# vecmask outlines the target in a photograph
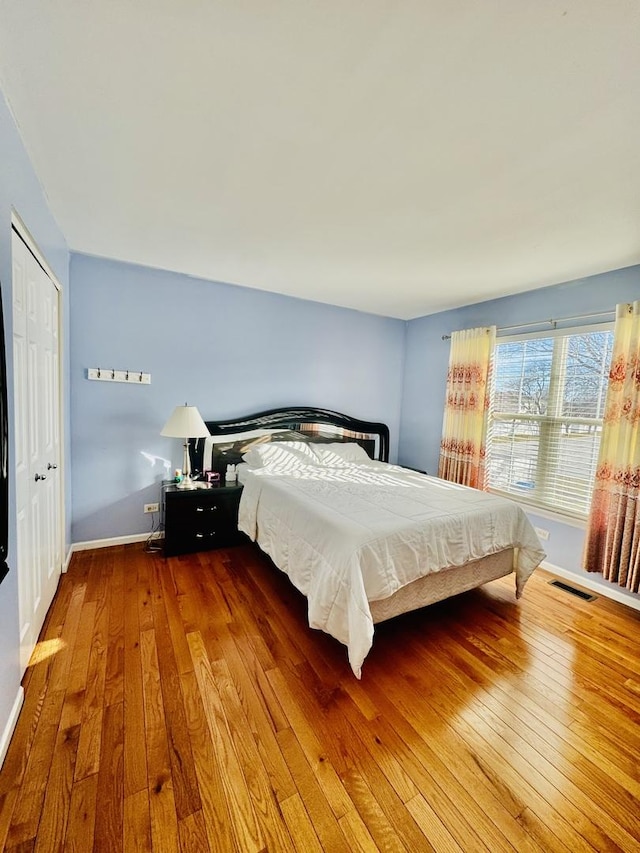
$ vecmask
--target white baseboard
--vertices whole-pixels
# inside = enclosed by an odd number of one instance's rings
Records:
[[[2,767],[18,718],[24,699],[24,688],[20,684],[19,686],[16,698],[3,732],[0,742],[0,768]]]
[[[542,561],[540,567],[571,582],[578,587],[583,587],[601,595],[616,601],[636,610],[640,611],[640,597],[634,598],[618,589],[614,584],[605,586],[589,577],[588,573],[580,574],[566,570],[546,561]]]
[[[150,537],[149,533],[135,534],[117,537],[73,543],[71,547],[71,552],[93,549],[109,547],[145,541]],[[163,534],[154,534],[154,539],[163,538]]]
[[[70,564],[73,553],[73,545],[68,550],[66,559],[62,567],[62,572],[65,573],[67,572]]]

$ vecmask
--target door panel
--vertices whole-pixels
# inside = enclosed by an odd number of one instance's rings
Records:
[[[56,590],[62,566],[62,506],[59,473],[60,451],[59,405],[58,294],[57,288],[19,236],[13,232],[12,238],[14,290],[14,340],[16,459],[16,489],[18,528],[18,572],[20,619],[21,665],[25,669]]]

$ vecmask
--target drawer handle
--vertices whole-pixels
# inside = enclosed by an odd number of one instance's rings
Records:
[[[197,539],[211,538],[215,537],[216,533],[215,531],[210,531],[212,532],[204,533],[196,533],[195,535]]]
[[[218,509],[216,505],[212,505],[214,506],[206,507],[198,507],[196,508],[196,512],[212,512],[217,510]]]

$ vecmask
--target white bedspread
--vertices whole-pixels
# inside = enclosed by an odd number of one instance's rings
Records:
[[[308,599],[309,625],[329,633],[348,647],[349,663],[359,679],[362,664],[371,647],[374,627],[368,602],[386,598],[411,581],[444,568],[459,565],[511,547],[516,547],[516,593],[519,597],[526,580],[545,555],[531,524],[518,504],[493,495],[383,463],[371,462],[363,464],[299,465],[293,470],[274,467],[244,472],[244,484],[239,513],[239,527],[266,552]]]

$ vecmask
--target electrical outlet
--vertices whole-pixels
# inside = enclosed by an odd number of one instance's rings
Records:
[[[548,530],[542,528],[536,527],[534,529],[539,539],[544,540],[548,540],[550,535]]]
[[[144,513],[154,513],[159,511],[159,504],[157,503],[149,503],[144,505]]]

